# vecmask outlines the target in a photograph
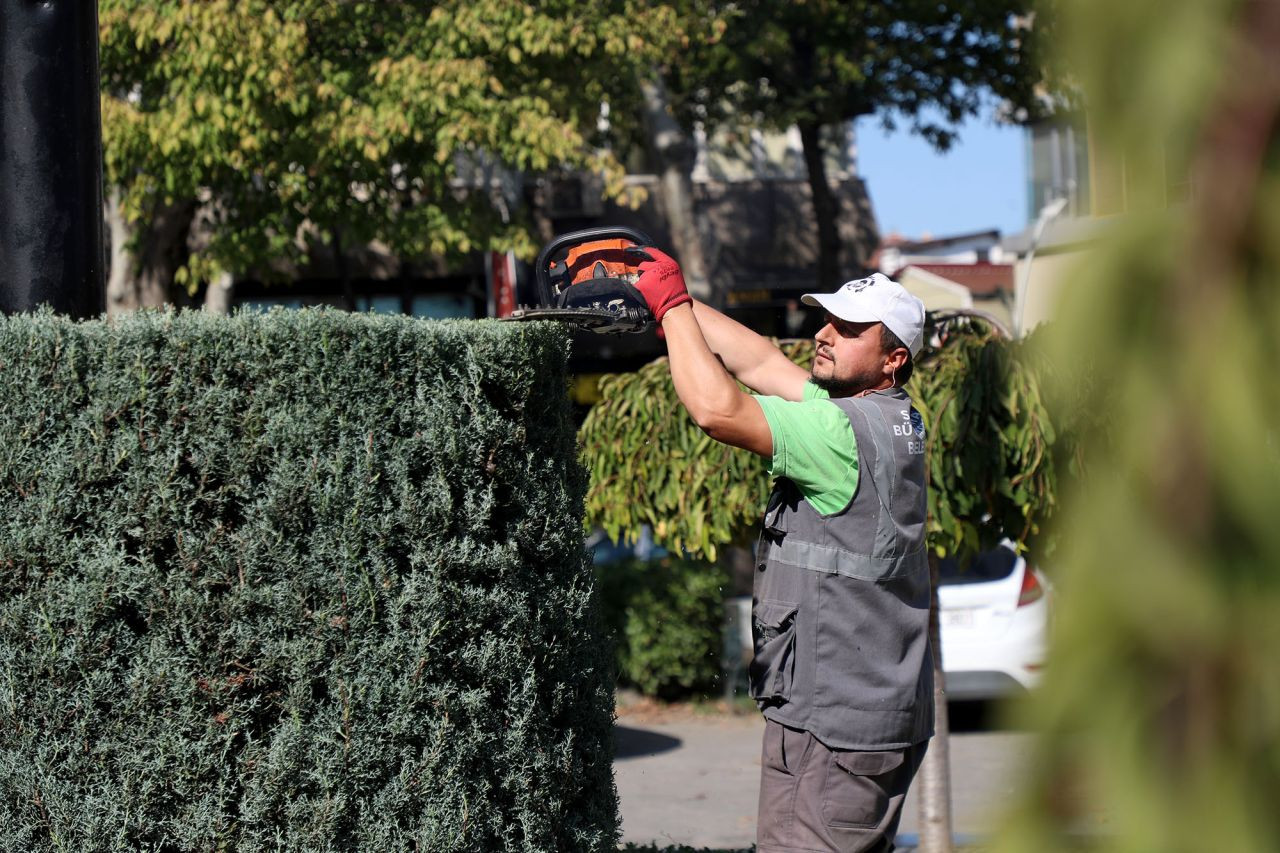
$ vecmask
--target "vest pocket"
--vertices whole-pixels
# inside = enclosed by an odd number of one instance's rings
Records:
[[[754,657],[748,669],[751,697],[763,701],[787,701],[790,696],[794,668],[795,622],[798,605],[794,603],[771,601],[760,601],[753,608]]]

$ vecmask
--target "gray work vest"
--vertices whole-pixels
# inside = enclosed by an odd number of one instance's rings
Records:
[[[751,692],[767,718],[811,733],[829,747],[840,749],[887,749],[907,746],[929,738],[933,732],[932,659],[928,639],[930,583],[925,544],[926,493],[923,425],[908,396],[899,388],[855,398],[831,399],[849,418],[856,441],[859,475],[855,493],[847,508],[829,516],[818,514],[789,479],[777,479],[766,511],[757,557],[753,610],[754,659],[750,668]]]

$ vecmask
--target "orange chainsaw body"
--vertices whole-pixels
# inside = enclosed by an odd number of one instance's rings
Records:
[[[588,242],[570,248],[562,261],[550,261],[550,269],[553,275],[563,274],[563,269],[568,271],[570,284],[577,284],[593,279],[609,278],[618,279],[634,284],[641,272],[634,257],[628,256],[625,250],[636,247],[634,241],[623,239],[606,239]]]
[[[542,250],[534,266],[538,304],[518,308],[508,319],[519,321],[536,320],[555,320],[600,333],[612,334],[645,332],[655,327],[656,322],[635,284],[640,277],[640,264],[653,258],[643,250],[653,244],[644,233],[625,227],[605,227],[574,232],[557,237]]]

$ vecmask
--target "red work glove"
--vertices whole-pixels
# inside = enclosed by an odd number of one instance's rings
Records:
[[[638,264],[641,274],[635,285],[645,299],[656,320],[660,323],[667,311],[676,306],[692,302],[692,297],[688,294],[681,270],[676,261],[661,251],[651,247],[645,247],[643,251],[653,259]]]

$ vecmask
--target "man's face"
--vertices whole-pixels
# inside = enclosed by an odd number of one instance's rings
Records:
[[[812,380],[835,397],[850,396],[884,385],[892,377],[886,370],[889,359],[882,351],[881,331],[883,327],[879,322],[855,323],[844,321],[827,312],[825,316],[826,324],[815,334],[816,352],[811,371]]]

